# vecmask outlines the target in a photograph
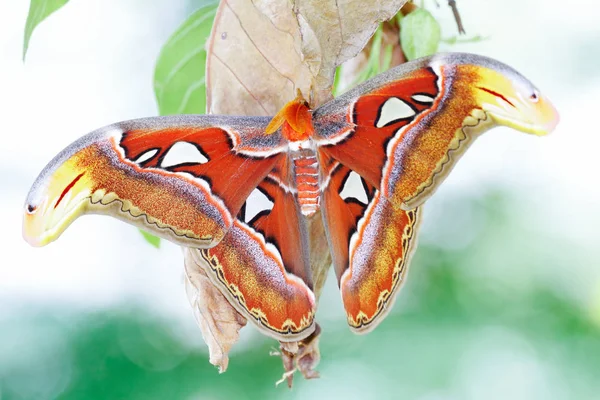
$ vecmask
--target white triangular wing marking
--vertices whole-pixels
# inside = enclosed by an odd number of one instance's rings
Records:
[[[156,155],[158,151],[158,149],[151,149],[153,150],[149,150],[141,154],[135,161],[138,164],[140,164],[150,159]]]
[[[182,164],[191,163],[203,164],[209,161],[207,157],[192,143],[180,141],[171,146],[164,157],[161,163],[161,168],[167,168]]]
[[[348,178],[345,180],[344,184],[340,193],[340,197],[344,200],[349,198],[353,198],[364,204],[368,204],[368,199],[367,194],[362,183],[361,177],[355,172],[351,171]]]
[[[408,118],[414,116],[416,113],[407,103],[400,99],[395,97],[391,97],[383,104],[380,111],[379,116],[376,122],[376,127],[380,128],[384,126],[393,121]]]
[[[434,98],[427,95],[421,94],[417,94],[412,96],[411,96],[413,100],[423,103],[431,103],[435,100]]]
[[[251,221],[256,215],[263,211],[268,211],[272,210],[274,204],[263,192],[258,189],[254,189],[249,196],[246,201],[245,206],[245,211],[244,222],[247,223]]]

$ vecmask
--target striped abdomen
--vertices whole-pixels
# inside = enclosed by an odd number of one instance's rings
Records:
[[[316,155],[314,151],[310,149],[302,149],[292,153],[292,158],[294,166],[296,185],[300,207],[303,215],[310,216],[314,214],[319,208],[320,203],[319,188],[319,184],[318,163]]]

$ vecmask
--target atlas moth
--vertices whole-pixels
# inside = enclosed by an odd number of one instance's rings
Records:
[[[299,341],[314,332],[316,304],[309,262],[309,243],[305,218],[321,210],[337,279],[350,328],[359,333],[369,331],[383,320],[407,274],[421,218],[420,206],[430,197],[475,138],[492,127],[502,125],[537,135],[546,135],[559,123],[556,110],[532,83],[510,67],[492,59],[470,54],[439,54],[410,62],[381,74],[314,110],[300,96],[289,103],[274,117],[187,115],[145,118],[112,124],[86,135],[58,154],[39,175],[26,199],[24,218],[24,237],[31,245],[42,246],[56,239],[80,214],[95,213],[114,216],[182,246],[199,249],[201,264],[211,280],[239,312],[265,333],[281,341]]]

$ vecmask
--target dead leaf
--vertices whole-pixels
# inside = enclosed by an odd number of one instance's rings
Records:
[[[319,41],[322,60],[318,75],[314,77],[314,92],[315,107],[331,99],[331,91],[336,67],[355,56],[363,49],[381,22],[388,20],[393,17],[407,0],[395,0],[383,2],[379,0],[294,0],[294,10],[305,18]]]
[[[210,39],[208,43],[207,78],[207,104],[209,113],[247,115],[274,115],[286,103],[295,97],[297,88],[307,95],[310,90],[311,77],[318,71],[320,60],[317,40],[309,33],[302,38],[296,17],[287,1],[274,1],[222,0],[218,9]]]
[[[186,277],[185,284],[186,292],[204,340],[209,347],[210,363],[218,367],[220,373],[225,372],[228,366],[228,354],[231,348],[239,339],[239,331],[248,321],[233,308],[229,302],[211,282],[201,264],[201,260],[198,254],[199,250],[184,248],[185,273]]]
[[[395,0],[384,2],[377,0],[297,0],[290,2],[286,0],[223,0],[219,6],[208,45],[207,78],[207,102],[209,113],[249,115],[273,115],[287,102],[295,98],[297,88],[308,98],[311,105],[316,107],[331,99],[331,90],[336,67],[360,52],[374,32],[379,23],[394,16],[407,0]]]
[[[319,373],[314,369],[318,364],[320,360],[320,353],[318,345],[321,331],[320,327],[317,323],[315,331],[310,336],[303,340],[298,342],[280,342],[280,348],[278,352],[272,352],[271,355],[279,356],[283,359],[284,373],[279,381],[276,382],[276,386],[286,381],[290,389],[293,383],[293,376],[296,371],[300,372],[305,379],[312,379],[319,378]]]
[[[321,291],[325,283],[332,261],[326,237],[325,229],[320,210],[307,220],[309,236],[310,254],[310,263],[313,281],[313,288],[317,301],[320,297]]]

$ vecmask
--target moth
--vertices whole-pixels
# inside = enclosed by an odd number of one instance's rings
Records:
[[[184,247],[198,248],[201,262],[211,280],[239,312],[267,334],[281,341],[303,340],[314,331],[316,305],[310,266],[306,218],[321,210],[334,267],[350,328],[359,333],[369,331],[383,320],[406,276],[421,219],[420,206],[432,195],[476,137],[494,126],[502,125],[540,136],[551,132],[559,122],[556,110],[531,82],[510,67],[492,59],[470,54],[448,53],[420,59],[389,70],[313,110],[301,96],[290,102],[274,117],[187,115],[145,118],[112,124],[82,137],[57,155],[42,171],[27,196],[24,213],[24,237],[31,245],[42,246],[56,239],[80,215],[91,213],[111,215]]]

